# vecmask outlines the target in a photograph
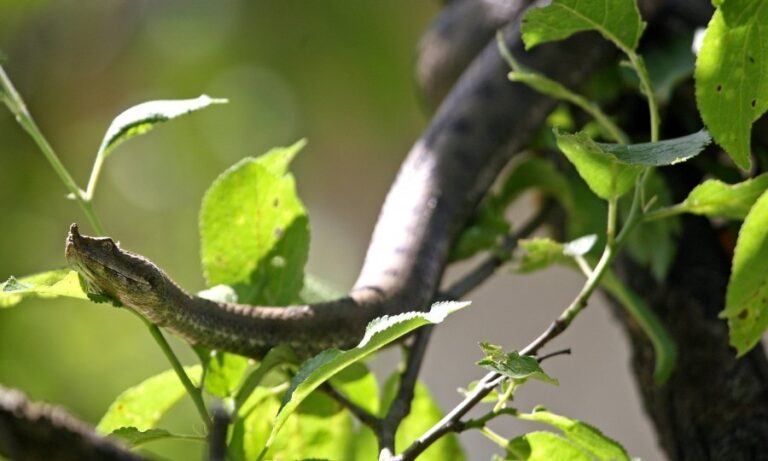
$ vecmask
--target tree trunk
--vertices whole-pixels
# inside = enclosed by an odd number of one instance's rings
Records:
[[[768,364],[763,349],[759,346],[740,359],[736,358],[734,349],[729,347],[726,321],[716,318],[723,306],[729,271],[729,263],[715,232],[706,220],[686,216],[679,241],[678,254],[666,283],[658,284],[643,270],[624,258],[618,265],[623,279],[644,298],[660,317],[678,344],[679,354],[677,366],[670,380],[660,387],[653,383],[654,356],[652,348],[638,325],[625,315],[619,317],[631,340],[633,355],[633,367],[646,410],[652,419],[661,444],[671,460],[749,460],[768,459]]]

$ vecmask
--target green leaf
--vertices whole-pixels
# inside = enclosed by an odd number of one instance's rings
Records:
[[[159,100],[142,103],[134,106],[121,113],[113,120],[106,133],[99,149],[99,155],[106,156],[120,144],[135,136],[144,134],[152,129],[158,124],[207,107],[213,104],[221,104],[229,102],[225,99],[214,99],[204,94],[195,99],[173,100]]]
[[[567,182],[562,173],[558,171],[553,162],[540,158],[532,157],[525,160],[512,170],[505,180],[499,193],[499,200],[502,205],[507,206],[513,202],[524,192],[529,189],[534,188],[554,198],[568,210],[572,209],[572,201]]]
[[[522,273],[528,273],[545,269],[555,264],[562,264],[571,265],[573,257],[586,255],[592,249],[597,241],[597,236],[593,234],[580,237],[564,244],[545,237],[544,238],[522,239],[518,242],[520,248],[525,251],[519,266],[517,270]]]
[[[518,271],[522,273],[528,273],[533,272],[547,268],[554,264],[561,262],[568,259],[564,253],[564,247],[562,243],[553,240],[549,238],[534,238],[532,239],[521,239],[518,243],[519,247],[525,251],[520,264]]]
[[[114,430],[110,435],[118,438],[132,447],[135,447],[149,442],[171,438],[202,441],[206,441],[204,436],[184,435],[172,433],[164,429],[150,429],[145,431],[141,431],[134,427],[124,427]]]
[[[652,309],[643,302],[642,298],[620,281],[610,269],[604,273],[600,285],[623,306],[637,323],[651,342],[655,356],[655,365],[653,375],[656,385],[663,385],[669,378],[674,370],[677,360],[678,352],[676,343],[664,325]]]
[[[400,452],[406,448],[435,424],[443,418],[443,413],[429,392],[427,388],[422,382],[417,381],[414,391],[414,395],[409,413],[398,427],[395,437],[395,451]],[[456,434],[447,434],[418,456],[419,461],[435,461],[454,460],[458,461],[466,459]],[[383,415],[388,411],[396,395],[401,375],[397,372],[390,375],[385,384],[382,399]],[[376,459],[377,453],[373,452],[361,459]]]
[[[279,147],[273,148],[257,158],[258,163],[266,168],[273,174],[277,176],[283,176],[287,174],[289,166],[298,153],[307,145],[306,139],[302,139],[287,147]]]
[[[536,358],[531,356],[522,356],[517,352],[504,353],[500,346],[493,345],[486,343],[481,344],[485,357],[476,363],[484,368],[501,374],[513,380],[523,382],[529,379],[535,379],[551,384],[558,385],[558,381],[546,374],[540,366]]]
[[[335,411],[330,414],[319,415],[308,412],[295,413],[286,423],[283,429],[273,442],[269,450],[264,453],[265,459],[345,459],[353,443],[354,428],[349,412]],[[239,409],[237,418],[232,427],[228,451],[228,459],[243,461],[257,459],[264,449],[265,444],[273,426],[273,418],[280,406],[279,396],[275,389],[258,387],[243,407]],[[314,393],[312,397],[318,406],[334,406],[338,408],[338,404],[323,394]]]
[[[168,370],[164,372],[147,379],[141,383],[128,389],[120,394],[111,405],[96,427],[97,432],[105,435],[123,427],[133,427],[140,431],[146,431],[153,428],[168,409],[178,401],[185,393],[184,388],[173,370]],[[199,380],[202,368],[198,366],[185,367],[185,372],[194,380]]]
[[[253,369],[245,380],[235,396],[235,406],[238,408],[243,407],[251,394],[261,384],[264,379],[275,367],[285,364],[296,364],[297,360],[293,351],[289,345],[285,344],[280,344],[270,349],[258,365]]]
[[[768,254],[768,192],[764,192],[752,208],[740,229],[734,253],[731,274],[727,289],[725,309],[720,313],[720,317],[728,320],[730,332],[730,344],[737,349],[738,356],[744,355],[756,345],[768,327]]]
[[[620,162],[630,165],[657,166],[672,165],[689,160],[699,154],[712,140],[705,129],[698,132],[682,137],[655,142],[632,144],[627,145],[595,143],[602,151],[614,156]]]
[[[568,219],[566,219],[566,237],[572,239],[580,236],[593,234],[598,236],[597,247],[602,247],[605,242],[605,231],[607,224],[607,208],[605,202],[593,193],[586,183],[574,169],[569,169],[567,177],[569,192],[573,202],[573,209],[568,211]]]
[[[548,424],[561,430],[570,442],[586,452],[596,459],[602,461],[629,461],[630,459],[625,450],[620,444],[606,436],[597,428],[578,420],[558,415],[545,410],[539,410],[529,414],[518,414],[517,417],[524,420],[534,421]]]
[[[625,52],[636,48],[645,26],[634,0],[554,0],[551,4],[542,8],[532,8],[523,17],[522,36],[527,50],[545,42],[562,40],[578,32],[593,30],[598,32]]]
[[[339,392],[347,397],[347,399],[373,414],[378,414],[380,410],[378,382],[365,364],[358,362],[353,364],[336,374],[331,380],[331,385]]]
[[[450,256],[450,261],[454,262],[469,258],[482,251],[496,249],[499,244],[499,240],[509,232],[510,226],[504,215],[505,206],[496,203],[493,196],[489,196],[477,209],[453,246]]]
[[[205,363],[204,389],[213,396],[224,398],[234,396],[242,381],[246,370],[248,366],[248,359],[242,356],[230,353],[215,350],[210,352]]]
[[[308,256],[309,242],[309,227],[306,212],[297,195],[293,175],[284,173],[287,164],[302,144],[298,143],[290,147],[271,150],[266,157],[244,159],[219,176],[205,194],[200,215],[200,230],[204,273],[209,285],[225,284],[233,286],[241,303],[283,305],[297,301],[303,280],[303,270]]]
[[[614,156],[608,153],[599,145],[582,132],[575,134],[562,133],[555,131],[558,147],[575,167],[579,174],[585,181],[592,191],[601,198],[608,199],[621,196],[633,188],[637,176],[642,171],[642,167],[622,164],[618,162]],[[615,182],[612,180],[615,172]]]
[[[715,140],[742,169],[750,168],[750,133],[753,122],[768,110],[768,66],[768,26],[768,4],[763,0],[730,0],[721,4],[710,21],[697,59],[695,73],[697,104],[703,120]]]
[[[336,349],[329,349],[304,362],[291,382],[291,386],[284,396],[280,411],[277,416],[267,446],[269,446],[284,423],[306,397],[323,383],[345,368],[363,359],[379,349],[419,327],[429,324],[436,324],[442,322],[449,314],[469,305],[469,302],[445,302],[433,304],[429,312],[409,312],[393,316],[384,316],[371,321],[367,327],[364,337],[355,348],[344,351]]]
[[[511,440],[506,448],[507,452],[506,460],[515,461],[549,461],[553,460],[568,461],[595,461],[589,455],[565,439],[550,432],[539,431],[529,433]]]
[[[768,188],[768,172],[736,184],[730,185],[718,180],[711,179],[703,182],[694,188],[680,205],[685,212],[712,217],[722,217],[739,220],[743,220],[756,201]]]
[[[12,276],[0,285],[0,308],[15,306],[25,298],[35,296],[43,298],[68,297],[79,299],[88,299],[88,295],[81,285],[77,272],[66,269],[45,272],[23,277],[18,279]]]

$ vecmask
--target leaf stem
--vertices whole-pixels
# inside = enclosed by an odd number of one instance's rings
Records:
[[[486,426],[485,426],[480,429],[480,432],[492,441],[501,447],[506,449],[509,443],[509,441]]]
[[[137,313],[147,326],[148,330],[159,346],[170,363],[173,369],[192,400],[201,418],[208,428],[212,427],[212,422],[202,398],[202,394],[200,388],[196,387],[184,370],[183,366],[173,351],[157,325],[152,324]]]
[[[686,208],[681,204],[677,204],[672,206],[660,208],[652,211],[645,214],[643,218],[645,222],[648,222],[667,218],[681,214],[686,212]]]
[[[633,50],[623,49],[628,57],[632,66],[639,78],[641,91],[645,94],[648,102],[650,117],[651,142],[655,142],[659,141],[659,131],[660,121],[657,102],[649,74],[645,65],[644,59]]]
[[[547,83],[552,89],[556,88],[558,91],[544,91],[544,88],[536,86],[524,81],[522,83],[528,84],[538,91],[543,92],[549,96],[569,102],[580,108],[594,118],[597,123],[602,127],[606,135],[618,143],[623,144],[627,144],[629,140],[626,134],[604,113],[600,107],[583,96],[569,89],[556,81],[550,79],[543,75],[526,68],[518,63],[505,43],[502,31],[497,31],[496,38],[500,54],[514,72],[525,75],[542,83]]]
[[[95,191],[96,186],[101,173],[105,158],[106,158],[106,153],[104,149],[100,148],[96,156],[89,179],[84,196],[86,200],[90,202],[93,198]]]

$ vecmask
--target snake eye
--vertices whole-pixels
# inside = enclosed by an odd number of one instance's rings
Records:
[[[107,251],[111,251],[114,250],[115,246],[112,240],[110,239],[106,239],[101,241],[101,245],[103,249]]]

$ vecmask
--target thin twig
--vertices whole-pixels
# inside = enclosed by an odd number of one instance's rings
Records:
[[[377,417],[365,409],[361,407],[349,399],[330,384],[324,383],[321,387],[322,391],[352,413],[359,421],[369,427],[375,432],[377,432],[382,423],[381,419]]]
[[[529,236],[546,222],[551,212],[554,208],[554,202],[547,200],[530,220],[517,231],[505,237],[498,252],[490,255],[460,279],[438,295],[437,300],[456,300],[465,296],[487,280],[501,266],[508,261],[507,255],[516,249],[519,240]]]
[[[571,355],[572,351],[570,348],[566,348],[568,349],[563,349],[539,356],[537,357],[537,361],[540,363],[547,359],[562,355]]]
[[[429,326],[421,329],[417,334],[413,344],[409,349],[406,368],[401,377],[399,389],[388,413],[382,423],[381,430],[376,433],[379,443],[380,459],[394,459],[394,434],[405,416],[409,413],[415,385],[431,334],[433,327]],[[489,278],[501,266],[508,261],[507,255],[514,251],[520,239],[528,237],[546,222],[550,213],[554,208],[554,202],[546,201],[533,217],[516,232],[505,237],[499,251],[490,255],[470,271],[437,296],[435,300],[455,300],[461,298],[476,288]]]
[[[376,434],[379,444],[380,459],[386,459],[394,454],[395,434],[403,419],[410,413],[415,387],[434,326],[429,325],[419,330],[416,334],[413,344],[407,350],[406,367],[400,377],[399,387],[396,395],[379,429]]]

